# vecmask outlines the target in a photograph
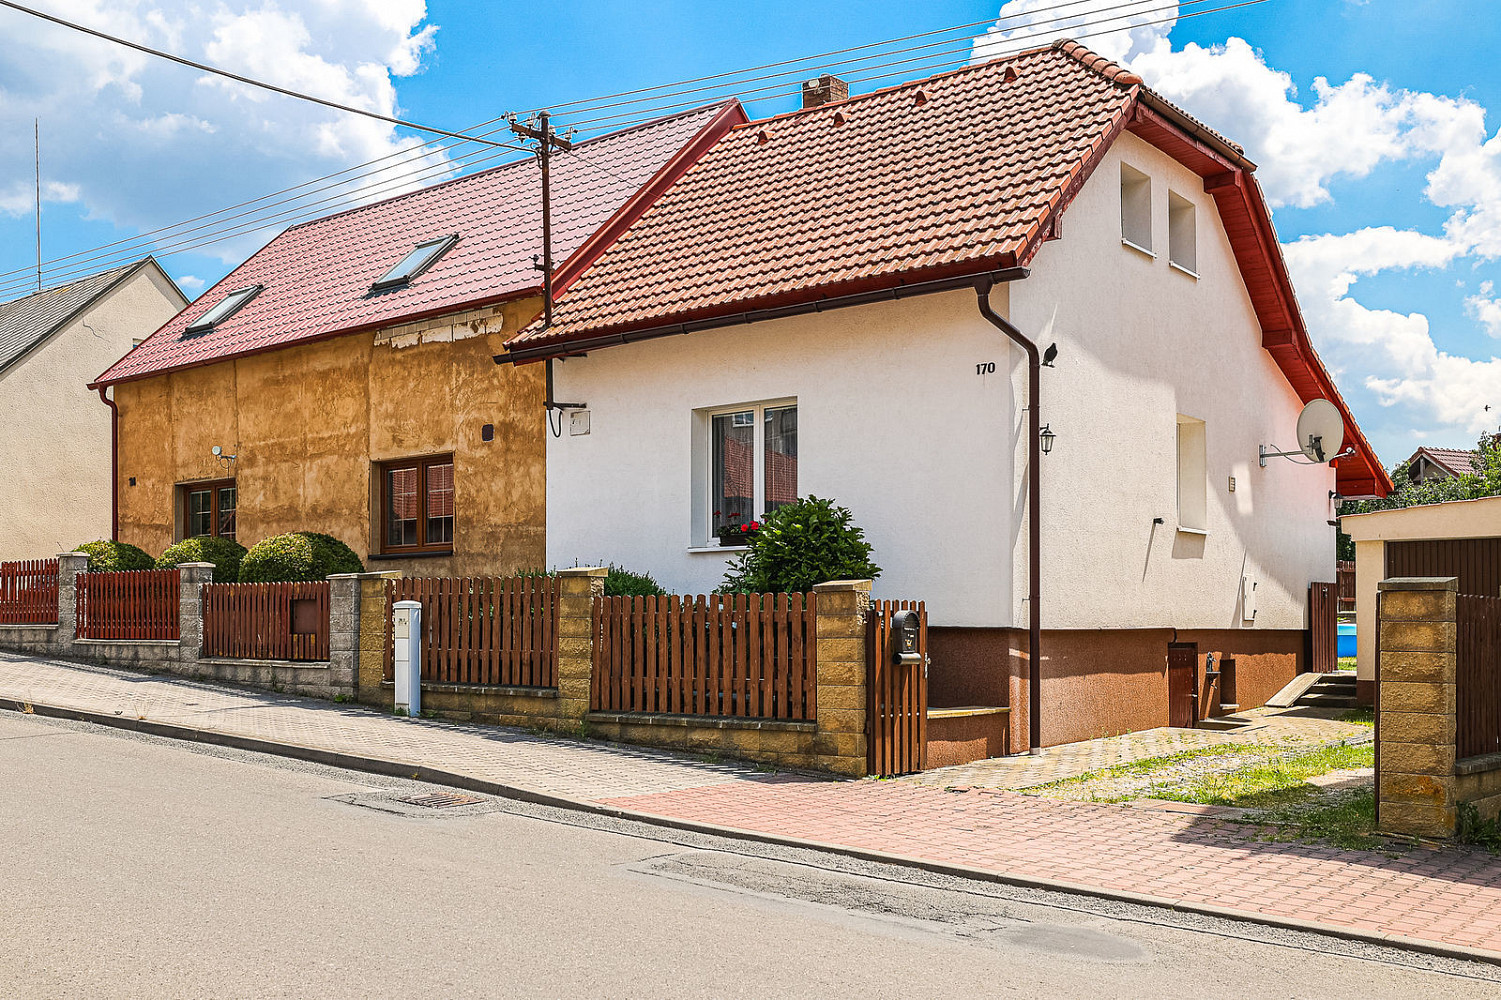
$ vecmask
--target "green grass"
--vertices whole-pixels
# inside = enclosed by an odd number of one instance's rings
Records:
[[[1337,669],[1342,670],[1355,670],[1357,666],[1357,657],[1337,657]]]
[[[1088,772],[1083,774],[1028,788],[1023,791],[1031,793],[1077,785],[1099,780],[1107,780],[1149,774],[1157,770],[1184,762],[1205,757],[1246,754],[1248,747],[1230,744],[1222,744],[1190,749],[1169,754],[1146,758]],[[1104,798],[1097,801],[1120,801],[1134,796],[1122,796],[1115,798]]]
[[[1273,840],[1325,841],[1345,849],[1386,849],[1390,846],[1375,835],[1375,804],[1373,790],[1366,789],[1328,805],[1301,809],[1290,807],[1270,811],[1262,821],[1275,828]]]
[[[1354,724],[1374,727],[1375,722],[1374,711],[1373,707],[1363,707],[1350,710],[1340,716],[1339,721]]]
[[[1251,763],[1230,773],[1206,775],[1180,783],[1158,792],[1158,797],[1176,801],[1257,809],[1273,809],[1298,803],[1317,793],[1317,787],[1307,784],[1306,779],[1332,771],[1374,767],[1374,746],[1370,744],[1329,746],[1257,764]]]

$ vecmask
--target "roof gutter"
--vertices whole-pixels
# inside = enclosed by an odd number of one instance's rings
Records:
[[[749,311],[557,343],[517,348],[493,357],[496,363],[526,364],[553,358],[582,354],[592,350],[706,330],[746,324],[961,289],[972,289],[980,279],[995,283],[1023,279],[1030,273],[1026,267],[1009,267],[1001,269],[825,298],[789,305]]]
[[[97,390],[102,402],[111,409],[111,457],[110,462],[111,530],[111,541],[119,542],[119,506],[118,499],[119,489],[118,464],[118,429],[119,421],[117,404],[107,394],[108,386],[98,386]]]
[[[1041,754],[1040,697],[1041,624],[1040,603],[1040,500],[1041,445],[1040,424],[1040,357],[1037,345],[1006,319],[995,312],[988,297],[995,281],[987,276],[974,281],[980,315],[1025,351],[1028,359],[1028,428],[1029,450],[1027,476],[1028,480],[1029,630],[1028,663],[1028,698],[1029,754]]]

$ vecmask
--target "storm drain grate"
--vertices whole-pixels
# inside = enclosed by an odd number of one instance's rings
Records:
[[[397,796],[393,798],[397,801],[426,808],[447,808],[479,804],[487,800],[479,797],[457,792],[448,792],[440,791],[411,796]]]

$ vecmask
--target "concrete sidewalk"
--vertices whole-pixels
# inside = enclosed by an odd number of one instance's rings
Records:
[[[1413,850],[1399,856],[1262,840],[1257,829],[1208,817],[1046,799],[996,790],[947,790],[910,781],[826,781],[655,751],[492,728],[398,718],[361,708],[0,654],[0,696],[9,708],[27,704],[93,714],[123,722],[177,726],[228,739],[252,740],[422,768],[574,801],[585,807],[619,809],[658,818],[899,857],[919,864],[962,868],[1020,883],[1043,883],[1285,924],[1303,925],[1439,950],[1474,950],[1501,962],[1501,859],[1468,849]]]

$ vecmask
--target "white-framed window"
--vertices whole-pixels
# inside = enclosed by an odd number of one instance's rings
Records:
[[[1207,531],[1207,455],[1206,426],[1204,421],[1179,414],[1177,418],[1177,498],[1179,529],[1197,532]]]
[[[798,498],[798,420],[796,399],[783,399],[698,410],[694,468],[695,492],[702,501],[693,505],[695,522],[692,542],[696,545],[715,545],[726,533],[733,539],[742,525],[761,520],[765,514]]]
[[[1153,254],[1152,228],[1151,180],[1148,175],[1122,162],[1120,179],[1121,187],[1121,230],[1123,243],[1148,254]]]
[[[1175,267],[1191,275],[1197,276],[1196,251],[1196,207],[1191,201],[1171,191],[1168,197],[1169,231],[1169,261]]]

